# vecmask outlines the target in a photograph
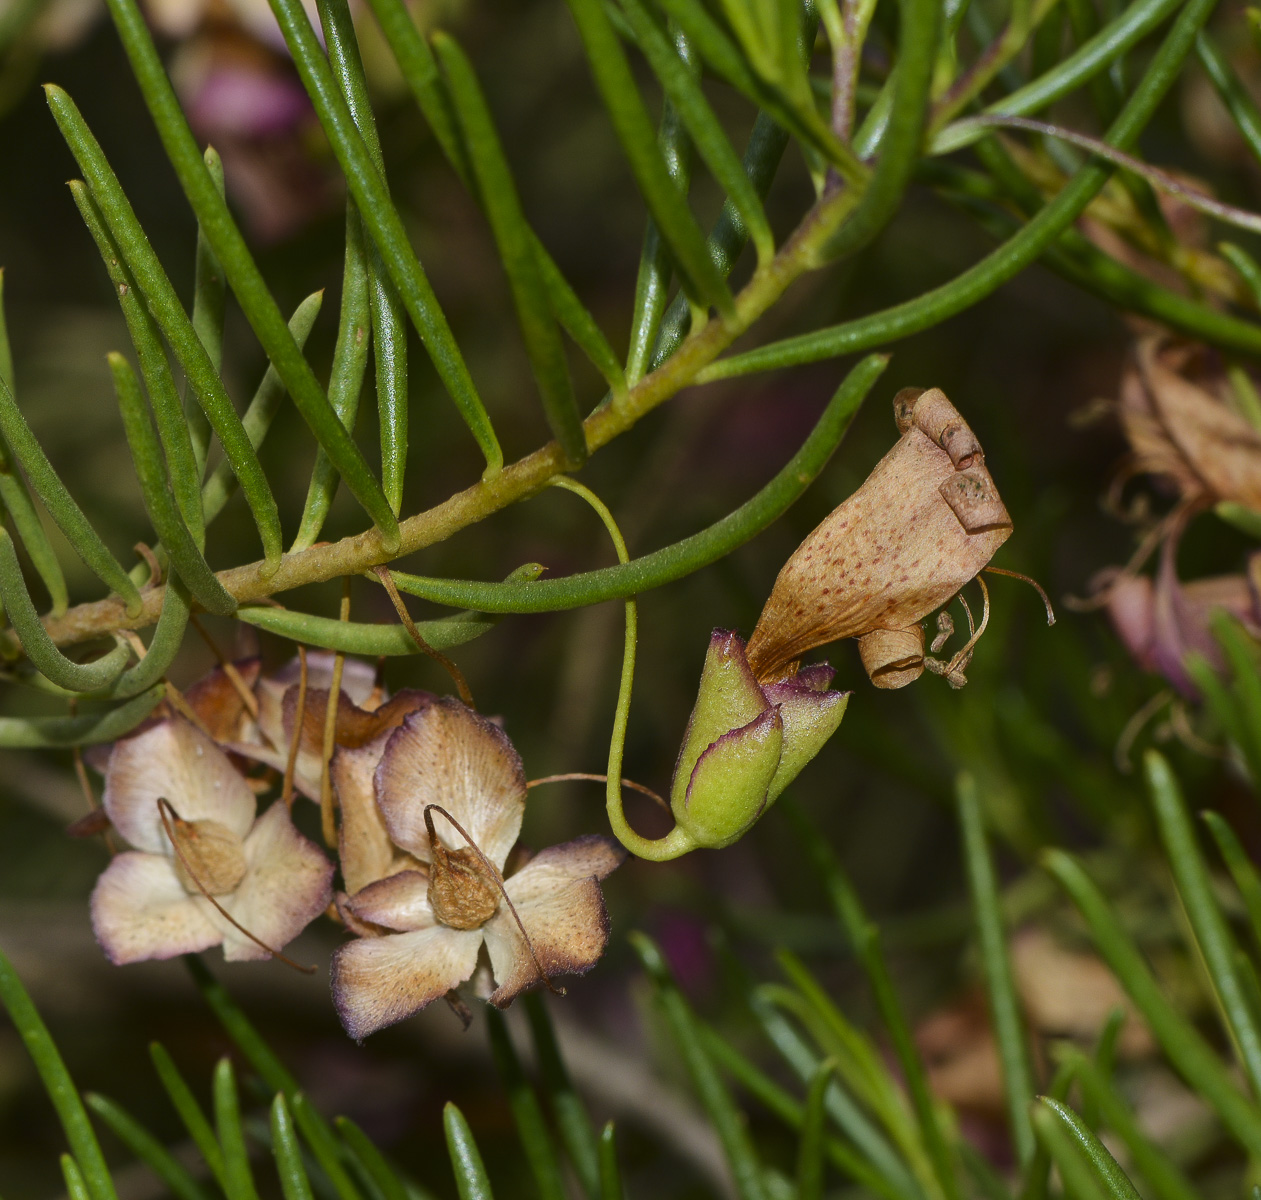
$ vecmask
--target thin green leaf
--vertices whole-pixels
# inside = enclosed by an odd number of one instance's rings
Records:
[[[204,232],[199,226],[196,244],[194,298],[191,322],[215,372],[221,368],[223,334],[226,311],[226,283],[224,273]],[[186,396],[185,417],[197,465],[198,479],[203,477],[212,429],[193,391],[190,387]],[[207,146],[202,159],[220,197],[224,196],[225,188],[222,161],[213,147]]]
[[[1222,648],[1232,673],[1233,693],[1237,703],[1239,730],[1245,740],[1240,745],[1252,764],[1261,764],[1261,661],[1255,641],[1244,631],[1240,623],[1224,611],[1219,610],[1210,617],[1210,629]]]
[[[287,639],[307,645],[368,657],[413,655],[421,652],[407,630],[400,623],[374,624],[347,622],[266,606],[244,606],[235,613],[238,619]],[[451,617],[417,623],[417,629],[433,649],[446,649],[469,642],[494,628],[496,620],[479,615],[456,614]]]
[[[804,1111],[798,1151],[797,1180],[797,1195],[800,1200],[822,1200],[824,1183],[824,1122],[826,1113],[825,1100],[835,1069],[835,1062],[826,1059],[819,1067],[810,1083]]]
[[[136,0],[108,0],[109,9],[147,106],[182,187],[246,317],[318,442],[330,455],[348,487],[377,526],[386,550],[397,547],[397,523],[361,452],[342,427],[289,330],[205,164],[163,66]]]
[[[152,427],[139,383],[128,361],[121,354],[111,353],[108,358],[123,423],[146,510],[175,570],[192,595],[208,612],[222,616],[231,615],[236,610],[236,602],[219,581],[199,550],[192,534],[183,521],[168,489],[161,447]]]
[[[322,1116],[317,1112],[303,1093],[297,1092],[287,1096],[297,1124],[320,1166],[332,1184],[340,1200],[363,1200],[362,1194],[351,1178],[342,1160],[342,1150],[332,1130]]]
[[[99,210],[82,181],[69,182],[73,199],[101,255],[116,293],[136,351],[145,385],[151,399],[172,488],[182,521],[197,547],[204,545],[204,522],[201,504],[201,476],[183,409],[157,327],[143,301],[131,273],[125,265]]]
[[[208,1194],[162,1144],[130,1114],[115,1102],[101,1095],[89,1093],[84,1098],[87,1106],[101,1118],[132,1153],[152,1170],[178,1200],[209,1200]]]
[[[287,394],[283,381],[273,365],[269,365],[242,419],[250,444],[257,450],[269,430],[275,415]],[[213,471],[202,488],[202,505],[207,525],[217,517],[239,484],[226,458]],[[299,348],[304,346],[322,305],[323,290],[310,294],[296,309],[289,321],[289,329]]]
[[[587,51],[591,69],[639,187],[665,242],[671,249],[684,284],[694,298],[728,315],[734,311],[730,291],[709,255],[704,239],[685,200],[672,182],[660,154],[652,126],[624,54],[600,0],[567,0]]]
[[[69,1200],[91,1200],[91,1194],[88,1189],[82,1173],[72,1155],[64,1153],[60,1156],[60,1162]]]
[[[138,588],[104,544],[57,474],[26,422],[7,383],[0,377],[0,432],[50,515],[80,557],[99,579],[120,596],[126,606],[127,614],[133,617],[141,612],[142,604]]]
[[[560,445],[570,468],[582,465],[588,453],[582,424],[559,333],[548,303],[531,232],[491,114],[473,68],[455,40],[437,33],[432,41],[443,68],[470,161],[512,293],[517,317],[549,427]]]
[[[216,1133],[223,1155],[225,1191],[229,1200],[258,1200],[249,1161],[241,1119],[238,1095],[231,1060],[225,1056],[217,1062],[213,1076],[213,1099]]]
[[[346,178],[354,201],[440,377],[484,455],[489,476],[502,468],[502,451],[462,355],[426,275],[408,239],[402,220],[390,199],[387,188],[359,134],[300,0],[270,0],[288,47]]]
[[[168,579],[163,595],[162,606],[154,633],[144,658],[124,672],[110,690],[111,697],[120,699],[136,695],[160,683],[180,651],[191,612],[191,599],[184,584],[178,579]]]
[[[1035,1108],[1032,1118],[1037,1135],[1057,1168],[1063,1181],[1065,1195],[1073,1200],[1117,1200],[1114,1194],[1106,1190],[1095,1173],[1074,1144],[1072,1138],[1064,1129],[1052,1110],[1040,1103]]]
[[[1261,947],[1261,877],[1230,825],[1216,812],[1206,809],[1200,815],[1212,834],[1227,867],[1243,900],[1256,944]]]
[[[657,946],[642,933],[634,932],[629,937],[654,986],[657,1004],[669,1028],[697,1094],[721,1143],[739,1195],[745,1200],[767,1200],[762,1168],[742,1117],[702,1044],[700,1026],[674,980]]]
[[[7,530],[0,528],[0,600],[18,638],[31,663],[54,684],[73,692],[92,692],[106,689],[120,677],[132,652],[121,637],[107,654],[89,663],[78,663],[66,657],[49,636],[36,611],[25,582],[12,539]]]
[[[371,312],[368,250],[361,222],[352,202],[348,202],[345,225],[346,232],[342,289],[337,332],[328,391],[330,405],[348,432],[353,432],[361,396],[371,340]],[[298,532],[291,547],[290,553],[310,548],[318,538],[340,482],[337,470],[322,447],[317,454]]]
[[[608,1121],[601,1133],[598,1145],[599,1167],[599,1192],[600,1200],[623,1200],[623,1191],[621,1177],[617,1159],[614,1121]]]
[[[1186,810],[1180,790],[1166,759],[1151,749],[1144,756],[1144,768],[1160,835],[1173,871],[1175,882],[1221,1005],[1242,1066],[1251,1083],[1254,1096],[1261,1096],[1261,1035],[1235,968],[1236,944],[1214,895],[1209,875],[1196,840],[1194,826]]]
[[[443,1120],[447,1146],[455,1177],[459,1200],[493,1200],[493,1194],[477,1144],[464,1116],[454,1103],[449,1102],[444,1106]]]
[[[558,1160],[536,1095],[525,1076],[502,1015],[488,1007],[486,1018],[492,1057],[506,1093],[521,1144],[525,1152],[540,1200],[563,1200],[566,1194]]]
[[[626,598],[679,579],[733,551],[780,516],[819,474],[839,444],[863,400],[888,363],[888,356],[872,355],[859,362],[844,379],[800,449],[780,472],[750,500],[705,530],[625,564],[581,573],[562,579],[520,583],[445,580],[392,572],[399,590],[442,604],[465,606],[484,612],[543,612],[579,607],[615,598]]]
[[[379,1190],[383,1200],[409,1200],[409,1189],[367,1135],[349,1118],[337,1117],[334,1123],[346,1146],[362,1167],[367,1176]]]
[[[15,529],[49,595],[52,613],[57,616],[64,614],[69,602],[64,574],[32,501],[24,479],[14,465],[12,453],[4,437],[0,434],[0,501],[11,517]],[[0,267],[0,383],[11,395],[16,387],[12,357],[4,305],[4,270]]]
[[[1261,265],[1241,247],[1229,242],[1220,242],[1217,249],[1237,271],[1251,296],[1254,305],[1261,308]],[[1261,140],[1261,128],[1257,133]]]
[[[284,1200],[313,1200],[311,1186],[303,1160],[301,1149],[291,1114],[283,1093],[276,1093],[272,1103],[270,1113],[270,1126],[272,1138],[272,1146]]]
[[[1196,41],[1197,57],[1230,115],[1237,130],[1254,157],[1261,161],[1261,113],[1224,55],[1207,32],[1201,31]]]
[[[1062,1103],[1050,1098],[1042,1097],[1036,1106],[1041,1113],[1050,1113],[1086,1159],[1109,1195],[1118,1200],[1143,1200],[1120,1166],[1096,1135],[1084,1125],[1074,1112]]]
[[[1144,1134],[1136,1118],[1102,1070],[1085,1055],[1071,1046],[1062,1050],[1061,1061],[1071,1070],[1082,1089],[1083,1094],[1099,1112],[1102,1122],[1124,1142],[1136,1166],[1148,1183],[1156,1200],[1196,1200],[1199,1194],[1174,1161]]]
[[[1047,1200],[1053,1163],[1047,1143],[1040,1137],[1034,1158],[1024,1172],[1023,1185],[1019,1192],[1019,1200]],[[1073,1085],[1074,1077],[1068,1066],[1062,1065],[1056,1071],[1047,1093],[1050,1097],[1063,1101]]]
[[[54,84],[44,88],[52,113],[87,182],[92,197],[125,264],[143,294],[149,311],[176,355],[241,484],[251,508],[268,561],[278,563],[281,549],[279,517],[270,487],[228,395],[101,148],[71,98]],[[198,167],[205,171],[199,155]]]
[[[1256,757],[1252,734],[1245,724],[1232,691],[1226,687],[1215,668],[1203,655],[1193,652],[1186,655],[1184,661],[1188,673],[1203,697],[1204,706],[1215,717],[1223,732],[1239,751],[1253,780],[1261,780],[1261,760]]]
[[[976,781],[970,774],[961,774],[956,781],[956,795],[966,865],[985,974],[992,1023],[1002,1068],[1008,1119],[1020,1167],[1026,1167],[1037,1149],[1029,1111],[1035,1096],[1027,1040],[1014,983],[995,872],[988,847]]]
[[[111,742],[129,732],[149,715],[163,697],[164,689],[158,686],[112,709],[66,717],[0,718],[0,748],[11,749],[64,748]]]
[[[1190,1023],[1174,1007],[1144,961],[1132,939],[1126,934],[1102,894],[1074,859],[1061,851],[1052,850],[1043,855],[1043,866],[1067,892],[1088,923],[1097,948],[1147,1022],[1172,1064],[1194,1089],[1216,1112],[1233,1137],[1252,1154],[1261,1154],[1261,1113],[1241,1094],[1213,1049]]]
[[[118,1200],[113,1182],[83,1104],[54,1042],[8,958],[0,951],[0,999],[33,1062],[57,1114],[70,1149],[82,1171],[90,1200]]]
[[[227,1186],[223,1152],[211,1125],[193,1094],[164,1047],[160,1043],[150,1043],[150,1056],[161,1082],[181,1120],[214,1177],[225,1190]]]

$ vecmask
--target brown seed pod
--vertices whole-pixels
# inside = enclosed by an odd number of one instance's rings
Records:
[[[816,646],[856,636],[864,666],[876,687],[897,688],[914,681],[924,670],[924,637],[919,621],[948,602],[983,569],[1012,531],[1012,523],[986,466],[979,441],[941,390],[903,389],[894,399],[895,418],[902,436],[860,487],[813,531],[783,567],[748,644],[748,660],[760,683],[792,673],[801,656]]]

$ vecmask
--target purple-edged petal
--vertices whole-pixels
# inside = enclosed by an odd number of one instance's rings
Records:
[[[803,672],[793,679],[766,686],[763,690],[769,703],[778,706],[783,723],[783,742],[778,766],[768,788],[767,803],[773,802],[817,753],[837,729],[845,713],[851,692],[816,691],[800,683]]]
[[[348,893],[353,896],[371,883],[387,876],[396,853],[376,801],[374,787],[375,772],[393,730],[364,746],[354,749],[339,746],[330,765],[331,779],[338,798],[341,815],[339,834],[339,856],[344,883]]]
[[[1154,652],[1156,636],[1155,619],[1155,600],[1152,582],[1148,576],[1122,573],[1104,584],[1107,596],[1106,609],[1115,631],[1127,650],[1139,666],[1146,670],[1157,670]]]
[[[499,1007],[505,1007],[523,990],[541,981],[540,966],[548,978],[585,973],[595,965],[607,945],[610,925],[601,890],[595,878],[581,878],[514,900],[515,909],[530,940],[528,944],[506,904],[482,927],[497,986],[489,1001]],[[518,884],[519,890],[534,893],[534,885],[544,882],[542,874]],[[510,890],[531,869],[533,862],[507,884]]]
[[[428,877],[416,870],[405,870],[373,883],[348,898],[347,905],[357,918],[375,925],[400,932],[409,932],[431,927],[437,922],[428,900]]]
[[[215,820],[243,838],[250,829],[257,809],[254,794],[223,751],[210,739],[185,720],[173,717],[113,746],[107,770],[103,804],[116,830],[135,848],[153,853],[173,853],[162,825],[157,799],[166,798],[178,816],[187,821]]]
[[[240,925],[272,948],[279,950],[327,908],[331,898],[333,868],[322,852],[296,829],[284,804],[276,801],[259,819],[245,841],[246,875],[232,894],[218,900]],[[267,952],[215,913],[213,918],[223,929],[225,958],[232,962],[270,958]]]
[[[435,925],[429,929],[374,938],[361,938],[340,947],[333,956],[331,970],[334,1005],[346,1031],[357,1040],[406,1018],[467,980],[472,975],[483,939],[482,930],[460,931]]]
[[[627,851],[619,842],[602,835],[585,835],[569,842],[543,849],[506,881],[505,888],[514,904],[528,903],[541,898],[576,880],[592,878],[602,880],[627,859]]]
[[[161,855],[126,851],[116,856],[100,877],[92,893],[90,907],[93,930],[97,940],[111,962],[118,965],[200,951],[220,943],[223,935],[179,882],[171,860]]]
[[[524,768],[515,749],[502,729],[448,696],[409,716],[390,739],[376,775],[376,797],[393,841],[423,861],[430,860],[429,839],[423,816],[428,805],[439,805],[457,821],[496,867],[501,868],[520,831],[526,793]],[[466,846],[465,840],[441,814],[433,814],[436,832],[446,846],[454,850]]]

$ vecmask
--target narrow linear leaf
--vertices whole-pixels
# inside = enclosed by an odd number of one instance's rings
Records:
[[[151,400],[176,501],[183,521],[197,546],[204,544],[204,522],[201,504],[200,473],[184,412],[157,327],[144,303],[97,206],[82,181],[69,182],[73,199],[101,255],[116,293],[137,354],[142,375]]]
[[[107,0],[110,12],[155,125],[188,200],[219,261],[231,287],[271,362],[275,365],[305,422],[336,464],[349,489],[378,527],[385,548],[392,552],[397,545],[397,523],[361,452],[333,415],[325,395],[290,332],[204,162],[155,47],[136,0]]]
[[[313,1194],[302,1157],[302,1153],[296,1131],[283,1093],[276,1093],[270,1111],[270,1126],[272,1137],[272,1146],[284,1200],[313,1200]]]
[[[600,1165],[597,1135],[586,1106],[574,1087],[560,1050],[545,1000],[539,993],[526,994],[522,1001],[530,1027],[538,1070],[541,1076],[543,1087],[570,1160],[588,1196],[594,1198],[600,1186]]]
[[[125,264],[145,298],[149,310],[178,359],[243,488],[253,513],[267,561],[278,564],[281,551],[279,516],[270,488],[228,395],[101,148],[70,96],[53,84],[44,88],[52,113],[87,182],[91,194]],[[199,155],[198,168],[205,171]]]
[[[502,453],[487,414],[454,337],[421,264],[409,242],[400,217],[345,104],[300,0],[269,0],[288,47],[346,178],[351,194],[445,387],[485,456],[488,476],[496,474],[502,468]]]
[[[673,253],[684,284],[696,300],[717,308],[725,315],[734,312],[732,297],[723,277],[710,258],[704,238],[683,196],[671,181],[656,144],[654,131],[620,44],[599,0],[567,0],[587,51],[591,69],[639,187],[665,242]]]
[[[493,1194],[477,1144],[463,1114],[451,1101],[444,1106],[443,1120],[447,1146],[455,1177],[459,1200],[493,1200]]]
[[[803,1117],[798,1152],[797,1177],[797,1195],[800,1200],[822,1200],[824,1181],[824,1124],[826,1113],[825,1100],[835,1069],[835,1063],[826,1059],[820,1066],[809,1086]]]
[[[0,717],[0,748],[11,749],[65,748],[110,742],[126,734],[146,718],[163,698],[164,689],[160,686],[143,693],[123,704],[103,711],[64,717]]]
[[[274,366],[269,366],[242,419],[248,439],[255,450],[261,445],[281,404],[287,395],[283,381]],[[207,525],[217,517],[239,484],[226,458],[213,471],[202,488],[202,505]],[[299,348],[304,346],[322,305],[323,290],[310,295],[296,308],[289,322],[289,328]]]
[[[525,1076],[502,1015],[493,1009],[487,1009],[487,1027],[493,1060],[507,1095],[520,1142],[524,1150],[540,1200],[564,1200],[566,1194],[558,1160],[536,1094]]]
[[[88,1107],[100,1117],[136,1157],[150,1168],[178,1200],[209,1200],[208,1195],[182,1164],[129,1113],[114,1101],[98,1094],[87,1094],[84,1098]]]
[[[1063,1103],[1048,1097],[1042,1097],[1038,1103],[1039,1113],[1051,1113],[1054,1119],[1084,1156],[1109,1195],[1119,1200],[1141,1200],[1140,1195],[1115,1159],[1094,1133],[1085,1126],[1077,1115]]]
[[[1244,902],[1255,940],[1261,947],[1261,877],[1232,828],[1217,812],[1207,810],[1201,813],[1201,817],[1209,829],[1227,866]]]
[[[1261,308],[1261,265],[1241,247],[1229,242],[1220,242],[1217,247],[1219,251],[1235,269],[1242,279],[1251,297],[1254,306]],[[1261,127],[1257,132],[1261,140]]]
[[[348,432],[353,432],[361,396],[371,339],[370,277],[367,248],[361,222],[353,204],[348,202],[345,223],[346,232],[341,302],[328,393],[333,410]],[[317,540],[334,498],[339,482],[335,466],[321,447],[317,454],[298,533],[291,548],[295,552],[308,548]]]
[[[118,1200],[114,1184],[78,1092],[46,1027],[8,958],[0,951],[0,999],[33,1062],[57,1114],[70,1149],[82,1174],[87,1195],[93,1200]]]
[[[478,611],[508,613],[556,611],[634,595],[679,579],[713,562],[749,540],[787,510],[822,470],[839,444],[864,399],[887,365],[888,356],[872,355],[859,362],[844,379],[800,449],[780,472],[750,500],[702,532],[629,562],[558,579],[525,583],[446,580],[392,572],[399,590],[438,603],[472,608]]]
[[[168,1053],[160,1043],[154,1042],[149,1046],[151,1059],[161,1082],[183,1124],[214,1177],[225,1190],[227,1186],[223,1153],[212,1126]]]
[[[244,606],[236,612],[238,620],[302,644],[367,657],[414,655],[421,652],[410,634],[401,624],[373,624],[349,622],[265,606]],[[431,647],[441,650],[464,644],[491,630],[497,622],[482,616],[467,618],[456,616],[416,624],[418,630]]]
[[[1210,629],[1221,646],[1233,676],[1233,693],[1239,710],[1239,728],[1244,738],[1240,745],[1254,766],[1261,766],[1261,662],[1255,642],[1244,630],[1240,623],[1223,611],[1217,611],[1210,619]]]
[[[633,932],[630,939],[654,986],[656,1001],[670,1031],[695,1090],[721,1143],[739,1195],[745,1200],[767,1200],[763,1171],[741,1115],[703,1046],[697,1022],[671,975],[658,947],[642,933]]]
[[[598,1144],[599,1178],[599,1200],[623,1200],[623,1190],[621,1176],[617,1158],[615,1128],[613,1121],[608,1121],[602,1130]]]
[[[1048,1153],[1049,1162],[1053,1162],[1063,1180],[1065,1192],[1074,1200],[1117,1200],[1114,1194],[1105,1189],[1097,1175],[1090,1167],[1052,1111],[1043,1104],[1037,1104],[1033,1114],[1033,1123],[1040,1142]]]
[[[991,1016],[1002,1069],[1009,1124],[1020,1167],[1028,1166],[1037,1147],[1029,1113],[1035,1096],[1027,1042],[1009,958],[1000,895],[987,841],[976,782],[970,774],[963,774],[956,780],[956,794],[966,865],[985,974]]]
[[[14,464],[14,457],[4,437],[0,434],[0,503],[9,514],[15,529],[49,595],[53,615],[60,616],[66,611],[69,601],[64,574],[32,501],[24,479]],[[0,267],[0,385],[11,394],[16,390],[14,370],[4,304],[4,270]]]
[[[216,1132],[223,1155],[225,1191],[229,1200],[258,1200],[249,1161],[241,1119],[238,1094],[231,1060],[224,1056],[216,1065],[213,1076],[213,1099]]]
[[[0,528],[0,600],[18,638],[31,663],[52,682],[70,691],[79,693],[103,690],[117,680],[125,668],[132,651],[121,638],[107,654],[90,663],[78,663],[64,656],[46,631],[30,597],[12,539],[6,530]]]
[[[124,698],[136,695],[160,683],[180,650],[191,612],[191,599],[184,584],[179,579],[168,579],[163,596],[163,602],[154,633],[144,658],[124,672],[110,690],[111,698]]]
[[[223,335],[226,312],[226,282],[224,273],[204,232],[199,225],[196,246],[193,311],[191,317],[192,325],[216,373],[221,369]],[[211,427],[191,387],[186,397],[185,416],[196,460],[199,479],[203,476],[209,447]],[[207,146],[202,160],[221,198],[226,194],[222,161],[213,147]]]
[[[1196,40],[1197,57],[1230,115],[1236,128],[1254,157],[1261,161],[1261,113],[1226,58],[1208,33],[1202,30]]]
[[[334,1123],[346,1146],[358,1161],[367,1175],[379,1190],[383,1200],[409,1200],[409,1190],[368,1136],[350,1118],[338,1117]]]
[[[1233,1137],[1252,1154],[1261,1154],[1261,1116],[1239,1091],[1217,1055],[1201,1035],[1173,1006],[1096,886],[1073,857],[1055,849],[1043,855],[1043,866],[1068,894],[1085,919],[1099,951],[1152,1030],[1171,1063],[1191,1086],[1216,1112]]]
[[[147,514],[177,573],[194,598],[210,613],[229,616],[236,610],[236,602],[215,576],[183,521],[168,490],[160,444],[151,425],[139,383],[128,361],[121,354],[111,353],[108,358],[125,431]]]

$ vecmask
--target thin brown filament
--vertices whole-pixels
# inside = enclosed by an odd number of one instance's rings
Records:
[[[1054,626],[1056,619],[1052,605],[1046,592],[1036,580],[1027,575],[1006,569],[988,566],[982,570],[989,573],[1013,578],[1026,583],[1037,591],[1044,604],[1048,626]],[[977,583],[981,582],[978,576]]]
[[[1119,771],[1125,774],[1131,774],[1133,767],[1129,757],[1134,744],[1142,730],[1164,706],[1173,700],[1173,692],[1169,689],[1164,689],[1143,704],[1129,719],[1118,738],[1114,751],[1114,762]]]
[[[178,713],[192,724],[211,741],[215,740],[211,732],[201,717],[192,707],[179,689],[169,679],[164,681],[166,699]]]
[[[245,682],[235,665],[222,652],[215,641],[204,627],[195,613],[189,613],[190,622],[207,646],[237,693],[252,719],[257,721],[259,713],[257,698]]]
[[[586,781],[607,783],[609,777],[605,774],[583,773],[565,773],[538,778],[527,782],[527,789],[547,784],[570,781]],[[669,805],[658,793],[646,786],[624,777],[621,781],[622,786],[642,794],[652,799],[666,812],[670,811]]]
[[[976,628],[973,615],[964,595],[961,591],[956,598],[962,606],[967,618],[969,629],[969,637],[974,636]]]
[[[158,797],[157,802],[160,819],[177,858],[188,876],[194,883],[203,897],[208,900],[218,913],[236,929],[266,952],[287,965],[305,974],[315,974],[316,966],[303,966],[267,944],[233,918],[209,891],[196,875],[176,840],[170,819],[181,820],[166,797]]]
[[[334,813],[330,768],[331,758],[335,749],[336,721],[340,701],[342,676],[345,658],[343,651],[335,653],[331,683],[326,699],[321,748],[321,770],[320,801],[322,833],[327,847],[336,848],[338,839]],[[343,591],[339,614],[339,621],[348,622],[350,613],[350,577],[343,578]],[[297,727],[296,738],[301,738],[301,726]]]
[[[429,804],[424,811],[424,819],[431,842],[437,842],[437,837],[431,813],[436,810],[449,822],[464,839],[493,879],[516,923],[526,945],[540,980],[553,995],[566,995],[566,989],[554,985],[540,962],[529,935],[508,893],[501,874],[468,833],[450,813],[439,805]]]
[[[470,708],[476,708],[470,689],[462,672],[452,660],[430,644],[419,631],[411,617],[399,593],[391,572],[383,564],[373,568],[385,589],[403,625],[420,650],[440,664],[451,675],[461,700]]]
[[[161,565],[155,553],[146,543],[138,542],[134,545],[134,550],[146,563],[150,573],[144,587],[144,591],[161,586],[163,574]]]
[[[142,661],[148,652],[147,648],[138,635],[133,630],[124,630],[120,634],[128,643],[137,657],[137,661]]]
[[[307,651],[304,645],[299,644],[297,648],[299,659],[299,683],[295,714],[294,731],[290,741],[282,787],[282,800],[291,812],[295,796],[294,782],[298,755],[305,721],[305,713],[308,679]]]
[[[1174,700],[1170,707],[1170,727],[1180,742],[1193,752],[1205,757],[1224,759],[1229,758],[1229,752],[1225,747],[1209,742],[1197,733],[1191,725],[1187,703],[1179,698]]]
[[[952,658],[947,666],[945,673],[949,675],[967,665],[971,658],[973,649],[985,631],[990,617],[990,605],[988,588],[978,574],[975,580],[983,594],[983,610],[980,625],[973,630],[969,639]],[[968,613],[970,628],[973,621],[965,601],[963,606]]]

